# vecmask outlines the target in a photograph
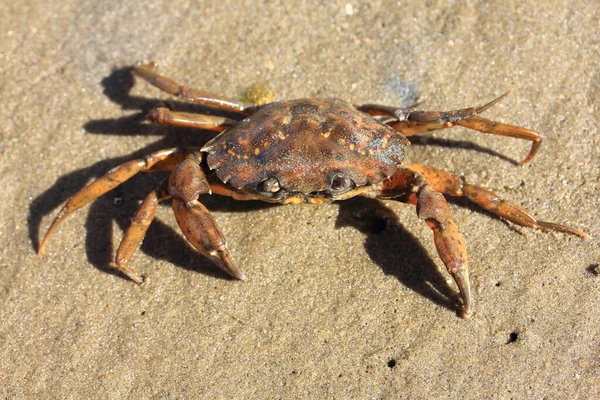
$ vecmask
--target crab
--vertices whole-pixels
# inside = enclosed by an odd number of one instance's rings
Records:
[[[215,131],[220,133],[200,148],[169,148],[119,165],[75,194],[56,216],[40,244],[38,254],[43,253],[50,236],[70,214],[141,172],[170,171],[170,176],[146,196],[134,216],[116,252],[115,266],[135,283],[143,283],[142,274],[128,262],[145,236],[160,201],[171,199],[175,217],[186,238],[196,250],[234,278],[244,280],[245,276],[235,264],[227,248],[225,238],[214,219],[199,199],[202,194],[213,194],[232,197],[237,200],[259,200],[272,203],[291,204],[307,203],[320,204],[344,200],[356,196],[405,202],[416,206],[417,215],[431,228],[435,245],[440,258],[457,285],[462,302],[461,315],[468,319],[474,308],[465,243],[452,217],[445,196],[463,196],[489,212],[523,227],[562,232],[588,238],[585,232],[564,225],[537,220],[531,213],[485,189],[465,182],[462,178],[450,172],[422,164],[403,164],[405,146],[409,145],[408,136],[459,125],[477,131],[527,140],[533,145],[521,165],[530,162],[542,143],[542,135],[535,131],[482,118],[478,115],[495,104],[509,92],[482,106],[451,111],[423,111],[372,104],[356,106],[339,99],[315,98],[257,104],[248,104],[186,87],[158,73],[155,63],[142,63],[133,68],[134,74],[167,93],[196,104],[226,112],[230,117],[178,112],[159,106],[149,113],[148,119],[159,124]]]

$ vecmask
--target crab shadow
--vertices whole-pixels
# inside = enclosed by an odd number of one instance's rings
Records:
[[[425,146],[429,147],[431,146],[454,149],[463,149],[493,156],[516,166],[520,165],[518,161],[491,149],[479,145],[469,141],[438,138],[424,136],[412,136],[408,138],[412,146]]]
[[[149,124],[145,117],[150,110],[165,103],[173,110],[226,116],[230,115],[197,105],[175,100],[168,101],[145,98],[129,94],[135,82],[129,66],[115,70],[101,81],[105,95],[124,110],[134,112],[120,118],[91,120],[84,125],[86,133],[116,136],[162,136],[162,138],[126,156],[98,161],[90,166],[70,173],[61,177],[49,188],[34,199],[29,206],[28,227],[30,239],[35,249],[39,248],[39,240],[42,221],[47,215],[54,213],[70,198],[92,180],[97,178],[118,165],[161,149],[173,147],[200,147],[216,134],[206,131]],[[456,293],[446,282],[446,277],[438,272],[436,265],[416,238],[404,229],[393,212],[380,202],[363,198],[356,198],[340,203],[340,215],[337,221],[337,227],[351,226],[366,234],[365,248],[369,255],[386,273],[394,276],[405,286],[438,304],[452,310],[458,310],[460,302]],[[121,231],[125,230],[144,196],[156,187],[169,174],[158,173],[154,174],[139,174],[92,202],[87,212],[85,248],[88,260],[96,269],[125,278],[122,274],[112,267],[115,237],[113,231],[115,223]],[[208,260],[193,249],[179,232],[160,220],[166,215],[161,206],[139,250],[147,255],[180,267],[223,279],[230,279]],[[251,201],[241,202],[219,196],[203,196],[202,201],[210,211],[247,212],[275,206],[267,203]],[[466,142],[447,140],[436,142],[429,138],[425,144],[442,146],[466,148],[506,158],[492,151]],[[49,249],[60,236],[60,228],[49,242]],[[412,140],[417,145],[425,142]]]
[[[339,203],[339,214],[335,224],[337,228],[351,226],[366,235],[364,247],[369,256],[385,273],[396,277],[401,284],[437,304],[458,313],[460,312],[460,301],[456,291],[447,282],[447,277],[440,272],[419,240],[404,228],[393,211],[380,201],[361,197],[357,197]]]

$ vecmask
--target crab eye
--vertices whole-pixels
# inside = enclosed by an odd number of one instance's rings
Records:
[[[272,177],[263,181],[258,185],[258,189],[263,192],[267,192],[274,193],[279,191],[280,190],[280,186],[279,182],[276,178]]]
[[[343,191],[348,189],[354,186],[354,183],[352,179],[346,176],[340,175],[336,175],[332,180],[331,184],[330,186],[332,190],[337,191]]]

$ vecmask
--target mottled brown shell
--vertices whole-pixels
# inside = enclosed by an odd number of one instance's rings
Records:
[[[246,188],[255,190],[259,183],[271,177],[277,178],[282,189],[288,192],[310,193],[324,191],[331,183],[333,178],[340,175],[350,177],[358,187],[379,182],[384,178],[391,176],[403,159],[403,147],[410,142],[397,132],[356,109],[349,103],[335,99],[301,99],[268,104],[253,115],[239,122],[207,143],[202,150],[208,154],[207,160],[209,168],[215,171],[220,179],[238,189]]]

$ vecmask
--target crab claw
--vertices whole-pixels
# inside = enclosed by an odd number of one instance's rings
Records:
[[[245,280],[245,276],[235,265],[226,248],[226,242],[215,221],[206,208],[199,202],[196,199],[186,203],[179,199],[174,198],[173,203],[173,210],[179,225],[182,231],[190,243],[202,254],[207,257],[215,264],[224,271],[236,279]]]
[[[246,280],[246,276],[236,267],[227,249],[223,247],[223,250],[220,250],[209,253],[210,259],[212,261],[224,271],[233,277],[240,280]]]
[[[460,269],[455,272],[451,274],[455,280],[459,289],[463,302],[461,313],[461,316],[466,319],[470,318],[473,312],[474,304],[471,293],[470,282],[469,278],[468,269],[464,268],[465,269]]]

